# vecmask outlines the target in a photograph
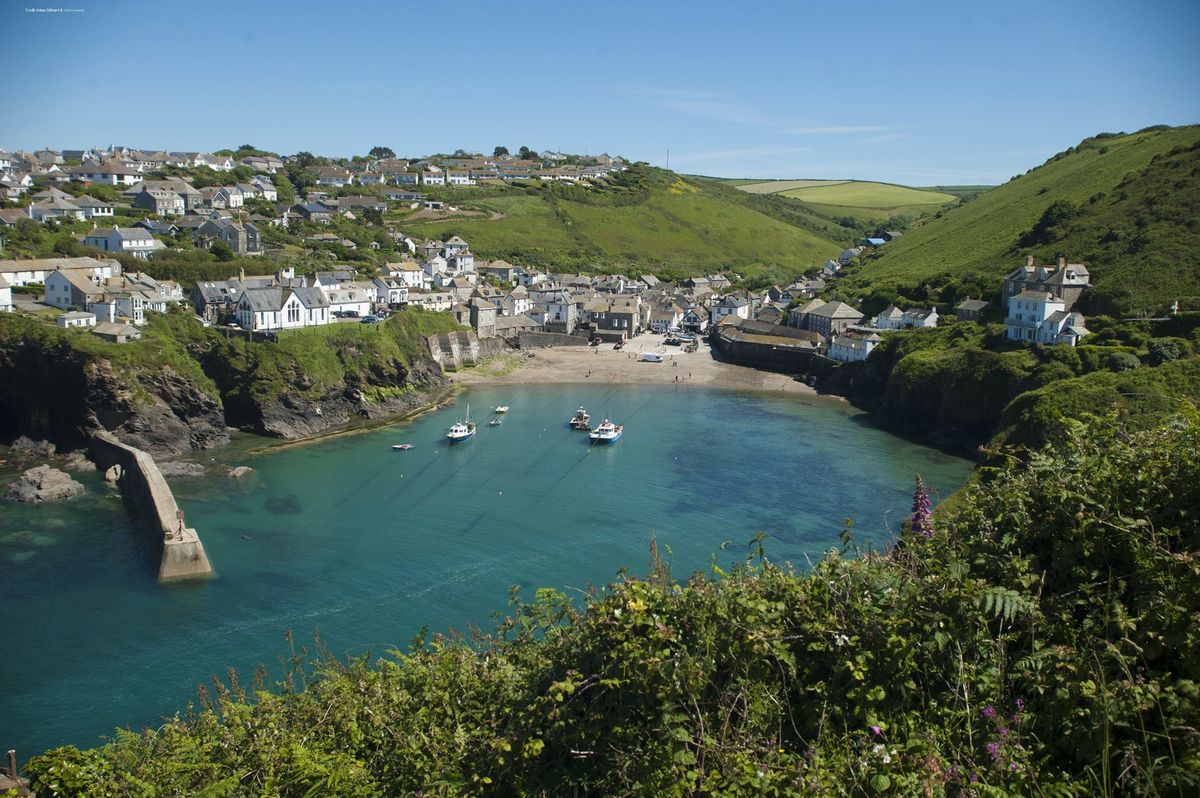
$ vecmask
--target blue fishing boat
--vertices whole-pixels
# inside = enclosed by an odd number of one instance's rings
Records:
[[[593,443],[608,444],[615,443],[621,438],[623,431],[623,425],[616,425],[606,418],[597,428],[591,431],[590,437]]]

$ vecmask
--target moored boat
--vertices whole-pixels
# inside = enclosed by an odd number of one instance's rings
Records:
[[[505,405],[495,407],[494,413],[501,414],[509,412],[509,406]]]
[[[590,436],[591,440],[595,443],[609,444],[617,442],[621,438],[623,431],[623,425],[616,425],[606,418],[597,428],[591,431]]]
[[[405,443],[403,444],[398,444],[392,445],[392,450],[408,450],[412,448],[412,444]]]
[[[475,435],[476,429],[475,423],[470,420],[469,406],[468,404],[464,420],[454,423],[449,429],[446,436],[451,444],[456,444],[468,441]]]
[[[568,421],[568,425],[573,429],[583,431],[590,431],[590,416],[581,405],[573,417]]]
[[[489,425],[495,427],[500,426],[502,422],[502,418],[494,418],[489,421]]]

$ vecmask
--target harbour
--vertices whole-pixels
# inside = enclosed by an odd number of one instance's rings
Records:
[[[453,404],[393,426],[252,454],[245,444],[205,455],[254,467],[251,475],[237,482],[221,476],[170,480],[178,503],[204,538],[215,576],[201,583],[159,586],[150,546],[117,499],[90,482],[88,497],[52,507],[14,508],[0,522],[6,570],[0,600],[10,613],[10,645],[24,654],[0,665],[7,691],[0,735],[26,752],[61,744],[94,745],[117,726],[142,727],[195,701],[196,686],[235,667],[246,683],[260,663],[277,675],[288,629],[304,644],[317,629],[332,654],[341,657],[403,649],[424,626],[434,631],[488,629],[493,613],[504,612],[513,584],[529,599],[536,588],[553,587],[576,597],[617,577],[621,568],[644,573],[652,538],[671,563],[676,577],[741,560],[754,533],[766,533],[768,557],[802,567],[839,543],[844,517],[853,516],[857,544],[883,546],[907,514],[916,472],[944,496],[967,480],[970,462],[888,435],[844,403],[815,397],[662,385],[563,384],[538,386],[501,384],[468,386]],[[472,442],[451,446],[444,436],[469,401],[483,420],[492,408],[508,405],[503,426],[482,425]],[[584,404],[594,425],[609,417],[626,431],[618,442],[600,447],[565,423]]]

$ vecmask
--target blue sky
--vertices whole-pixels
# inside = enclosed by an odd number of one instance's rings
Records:
[[[127,2],[123,0],[53,0],[78,12],[35,13],[29,0],[0,4],[10,78],[0,143],[7,150],[120,144],[176,150],[210,150],[247,143],[286,154],[302,150],[343,157],[385,144],[405,156],[460,148],[489,152],[497,145],[619,155],[663,165],[682,171],[732,177],[812,177],[876,179],[917,185],[999,183],[1094,133],[1200,121],[1200,50],[1191,39],[1200,27],[1200,3],[1195,0],[943,2],[659,2],[373,2]]]

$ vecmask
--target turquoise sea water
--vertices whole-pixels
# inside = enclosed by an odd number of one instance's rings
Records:
[[[0,660],[0,749],[16,747],[22,759],[56,744],[96,745],[117,726],[143,727],[184,708],[211,674],[237,668],[247,682],[259,662],[277,668],[287,629],[305,643],[316,629],[335,655],[403,649],[420,629],[490,627],[492,613],[505,611],[511,584],[526,592],[546,585],[572,592],[612,580],[622,566],[644,574],[651,537],[669,554],[676,576],[745,558],[747,541],[759,530],[768,533],[767,556],[801,565],[837,545],[845,517],[853,517],[859,543],[887,541],[909,510],[915,472],[945,495],[966,481],[971,464],[874,429],[858,412],[834,401],[667,386],[493,386],[471,389],[454,406],[401,425],[250,456],[234,448],[205,455],[256,469],[244,482],[220,477],[171,481],[190,524],[198,529],[218,575],[207,582],[158,586],[155,545],[93,474],[88,498],[46,507],[0,506],[0,618],[6,649]],[[568,430],[565,422],[580,404],[627,427],[619,445],[590,447],[586,434]],[[442,435],[468,402],[480,428],[474,441],[450,448]],[[485,424],[498,403],[512,406],[501,427]],[[399,441],[415,444],[409,452],[391,450]]]

